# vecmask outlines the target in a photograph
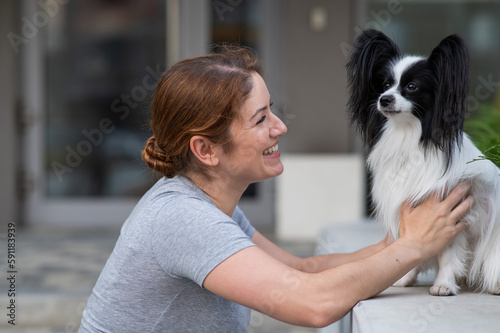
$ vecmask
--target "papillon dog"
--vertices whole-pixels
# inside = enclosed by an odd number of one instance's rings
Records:
[[[365,30],[357,37],[346,66],[350,93],[348,107],[352,123],[356,124],[368,150],[367,164],[372,174],[373,187],[371,193],[376,216],[393,238],[398,239],[401,207],[406,201],[415,207],[430,196],[437,194],[444,199],[458,183],[468,182],[472,185],[470,192],[475,200],[472,208],[462,219],[468,226],[442,252],[412,270],[394,284],[398,286],[410,286],[415,284],[418,273],[434,268],[439,269],[429,294],[436,295],[456,295],[461,284],[482,292],[500,294],[500,170],[489,160],[470,162],[482,155],[462,129],[467,107],[469,56],[467,46],[459,36],[451,35],[442,40],[428,58],[402,55],[397,45],[382,32],[374,30]]]

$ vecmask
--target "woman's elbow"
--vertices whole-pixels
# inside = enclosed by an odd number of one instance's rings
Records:
[[[306,319],[307,323],[306,327],[307,326],[317,328],[322,328],[327,326],[341,319],[350,311],[351,307],[343,304],[338,304],[342,302],[329,301],[325,301],[327,302],[318,303],[310,309]]]

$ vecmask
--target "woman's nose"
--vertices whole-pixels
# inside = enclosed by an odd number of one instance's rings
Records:
[[[277,137],[281,135],[283,135],[287,133],[287,127],[280,118],[273,114],[274,120],[275,121],[271,129],[270,130],[270,136],[273,137]]]

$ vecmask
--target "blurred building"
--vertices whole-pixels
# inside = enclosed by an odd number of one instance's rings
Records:
[[[28,226],[108,227],[121,225],[139,198],[156,179],[140,160],[141,148],[148,136],[148,107],[155,83],[162,71],[177,60],[210,52],[214,43],[237,42],[255,48],[264,63],[266,79],[277,113],[289,127],[288,134],[280,142],[280,151],[291,154],[343,154],[363,151],[350,127],[345,113],[346,95],[345,61],[354,37],[363,27],[381,29],[395,39],[404,51],[426,54],[447,34],[461,33],[470,44],[472,57],[470,109],[474,111],[478,105],[494,99],[500,84],[500,69],[497,64],[500,54],[500,3],[496,1],[315,0],[9,0],[0,2],[0,33],[2,40],[0,51],[0,152],[0,207],[2,228],[11,221]],[[273,179],[250,187],[240,204],[256,226],[272,232],[274,226],[275,188]],[[315,170],[304,170],[305,175]]]

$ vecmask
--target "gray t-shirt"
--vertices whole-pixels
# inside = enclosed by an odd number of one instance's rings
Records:
[[[222,298],[201,287],[204,279],[220,263],[238,251],[253,245],[251,238],[255,231],[241,210],[237,207],[232,218],[221,212],[205,193],[185,177],[178,176],[171,179],[161,179],[144,195],[122,227],[119,239],[94,288],[84,312],[79,332],[142,332],[211,332],[246,332],[250,317],[250,309]]]

